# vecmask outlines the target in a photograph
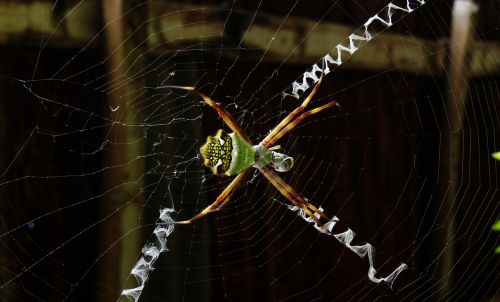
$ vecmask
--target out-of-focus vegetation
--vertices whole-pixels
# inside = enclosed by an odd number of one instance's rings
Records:
[[[493,226],[492,229],[495,231],[500,231],[500,220],[499,218]],[[500,246],[497,246],[495,250],[496,255],[497,254],[500,254]]]
[[[496,221],[492,228],[495,231],[500,231],[500,219]],[[494,152],[496,153],[492,153],[492,157],[497,160],[500,160],[500,152]],[[500,246],[497,246],[495,250],[496,255],[497,254],[500,254]]]

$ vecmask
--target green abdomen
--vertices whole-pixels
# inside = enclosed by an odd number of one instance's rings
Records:
[[[255,156],[256,154],[253,146],[248,143],[237,135],[233,133],[229,134],[231,138],[232,142],[231,163],[229,169],[224,174],[229,176],[238,174],[248,169],[254,165],[255,161]]]

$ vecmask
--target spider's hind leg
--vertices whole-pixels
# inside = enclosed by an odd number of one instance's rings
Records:
[[[169,89],[178,89],[190,91],[194,92],[202,98],[206,104],[207,104],[217,111],[218,114],[232,131],[245,140],[245,141],[250,142],[248,136],[244,132],[237,122],[227,110],[214,101],[209,97],[194,87],[188,86],[162,86],[157,89],[171,88]]]
[[[188,220],[174,222],[177,224],[190,224],[210,213],[219,210],[229,202],[229,198],[234,189],[241,183],[241,181],[245,179],[248,174],[248,170],[241,173],[236,176],[233,180],[221,193],[212,204],[211,204],[195,216]]]

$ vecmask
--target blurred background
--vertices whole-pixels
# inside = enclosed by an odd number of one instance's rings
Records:
[[[229,130],[219,117],[194,94],[158,88],[165,85],[196,86],[231,112],[255,144],[302,101],[285,94],[293,82],[326,54],[336,54],[336,44],[349,45],[348,35],[365,32],[361,25],[380,11],[383,17],[388,0],[204,1],[115,1],[1,1],[0,7],[0,301],[117,301],[123,289],[137,287],[137,281],[130,274],[145,244],[155,242],[153,234],[161,208],[172,208],[174,220],[188,219],[211,203],[232,179],[214,176],[202,164],[198,151],[207,136],[221,128]],[[495,254],[500,236],[492,227],[500,216],[499,191],[499,163],[490,154],[499,150],[500,106],[500,3],[494,0],[433,1],[409,13],[393,9],[395,24],[388,28],[379,22],[369,29],[375,36],[324,79],[311,108],[336,100],[343,106],[310,118],[281,140],[282,151],[295,158],[295,168],[281,176],[312,203],[339,217],[343,225],[357,233],[353,244],[371,243],[375,248],[377,276],[388,276],[401,262],[408,265],[392,285],[372,283],[367,277],[369,264],[330,236],[323,235],[287,208],[288,202],[257,170],[235,191],[228,206],[190,226],[176,226],[146,283],[140,301],[500,301],[500,255]],[[395,1],[399,7],[419,7],[418,1]]]

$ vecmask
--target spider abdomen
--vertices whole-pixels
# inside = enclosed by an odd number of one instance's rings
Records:
[[[275,170],[279,172],[284,172],[290,170],[293,165],[293,158],[285,154],[275,152],[261,145],[253,146],[235,133],[227,134],[224,130],[220,129],[215,136],[208,136],[204,145],[200,148],[200,152],[204,159],[204,165],[210,168],[213,174],[218,175],[223,174],[229,176],[236,175],[252,167],[259,168],[266,166],[270,166]]]
[[[221,129],[217,131],[216,136],[208,136],[204,145],[200,148],[200,152],[204,159],[204,165],[210,168],[215,175],[223,174],[229,176],[238,174],[246,170],[254,165],[256,156],[256,153],[253,147],[243,139],[234,133],[228,134],[223,130]]]
[[[256,157],[256,153],[252,145],[247,142],[243,139],[234,133],[229,134],[232,139],[232,146],[233,148],[231,154],[231,163],[229,168],[225,174],[229,176],[238,174],[248,169],[254,165]]]

